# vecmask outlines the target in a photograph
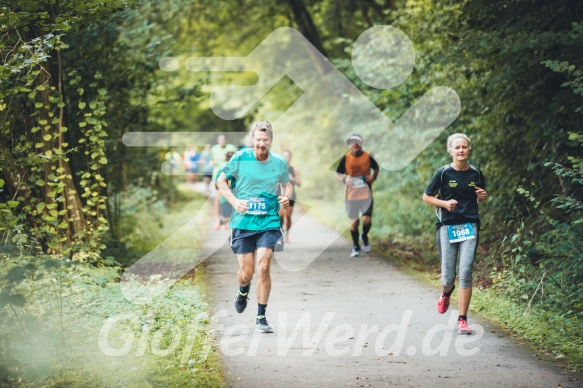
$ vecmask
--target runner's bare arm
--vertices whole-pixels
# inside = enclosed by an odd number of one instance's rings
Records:
[[[476,189],[477,200],[478,204],[480,204],[484,202],[486,200],[487,196],[487,192],[483,189],[479,187],[476,186],[475,191]]]
[[[296,186],[301,187],[301,180],[299,171],[295,168],[294,169],[295,176],[295,180],[294,182]]]
[[[285,208],[289,206],[289,199],[293,194],[293,187],[290,182],[286,182],[288,183],[282,183],[281,186],[282,192],[282,196],[278,196],[278,202],[279,200],[281,206]]]
[[[448,211],[452,211],[456,209],[455,208],[458,202],[456,200],[452,199],[447,201],[441,200],[434,196],[427,195],[426,193],[423,193],[423,201],[428,204],[438,207],[442,207],[448,210]]]
[[[376,181],[377,178],[380,171],[380,168],[378,167],[374,169],[373,170],[373,174],[370,178],[370,182],[367,182],[372,184],[372,182]]]
[[[228,181],[224,172],[220,174],[217,180],[217,186],[221,195],[230,203],[237,212],[245,212],[248,210],[247,201],[236,198],[232,192],[229,187]]]

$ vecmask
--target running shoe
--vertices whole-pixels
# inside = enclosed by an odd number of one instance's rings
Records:
[[[363,251],[366,253],[370,253],[371,249],[371,245],[368,243],[363,243]]]
[[[350,257],[352,258],[360,256],[360,248],[358,246],[354,246],[351,253]]]
[[[365,253],[369,253],[371,250],[371,246],[369,242],[368,238],[366,238],[362,237],[363,245],[363,250]]]
[[[223,224],[219,227],[223,230],[228,230],[228,228],[227,224]]]
[[[222,225],[221,223],[217,223],[214,228],[216,229],[214,230],[218,230],[220,229]]]
[[[247,304],[248,296],[247,298],[248,293],[244,294],[243,294],[239,291],[238,291],[234,301],[235,308],[238,313],[243,313],[247,306]]]
[[[443,314],[448,310],[449,306],[450,296],[445,296],[443,290],[438,301],[437,305],[438,313]],[[450,292],[451,293],[455,289],[454,285]]]
[[[472,331],[468,325],[467,321],[464,319],[462,318],[458,320],[458,334],[468,335],[472,334]]]
[[[256,330],[261,333],[273,333],[273,329],[266,319],[265,315],[260,315],[262,316],[257,316],[256,321]]]

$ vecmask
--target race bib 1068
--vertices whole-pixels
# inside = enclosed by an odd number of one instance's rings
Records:
[[[447,225],[448,229],[448,236],[450,243],[460,242],[471,239],[475,239],[475,235],[473,227],[469,222],[464,224],[454,225]]]

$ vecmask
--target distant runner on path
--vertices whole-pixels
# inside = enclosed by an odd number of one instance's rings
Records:
[[[220,134],[217,138],[217,144],[216,144],[210,148],[210,158],[213,168],[212,177],[216,178],[218,174],[218,171],[226,165],[226,155],[229,151],[234,153],[238,151],[237,147],[227,142],[227,138],[225,134]],[[221,217],[220,202],[218,194],[215,199],[215,210],[217,217],[218,221],[214,229],[221,229],[222,224]]]
[[[371,154],[363,150],[362,146],[363,142],[363,138],[358,134],[352,134],[347,138],[346,143],[350,148],[349,152],[342,157],[337,168],[337,179],[342,181],[346,187],[346,211],[348,216],[351,220],[350,231],[353,243],[353,246],[350,257],[358,257],[360,253],[359,218],[362,212],[363,228],[362,239],[364,252],[368,253],[371,249],[368,234],[372,226],[373,201],[372,192],[372,184],[377,179],[380,169],[378,164]],[[371,176],[371,169],[373,172]]]
[[[285,208],[281,208],[279,213],[281,222],[282,230],[284,234],[284,242],[287,243],[289,242],[289,231],[291,227],[292,223],[292,215],[294,207],[297,197],[296,188],[301,186],[301,181],[300,174],[297,168],[293,167],[290,163],[292,155],[290,150],[285,150],[280,154],[286,161],[288,167],[288,171],[290,178],[290,182],[292,186],[293,190],[292,197],[291,195],[290,200],[289,207]],[[278,186],[278,196],[281,191],[281,186]]]

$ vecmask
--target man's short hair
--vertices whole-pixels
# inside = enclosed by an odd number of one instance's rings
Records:
[[[263,121],[265,122],[256,122],[252,124],[251,131],[251,138],[254,138],[254,135],[255,131],[261,131],[266,133],[269,135],[270,139],[273,139],[273,130],[272,125],[267,121]]]

